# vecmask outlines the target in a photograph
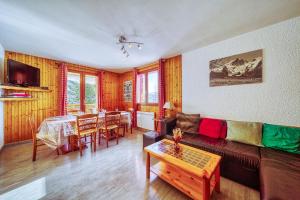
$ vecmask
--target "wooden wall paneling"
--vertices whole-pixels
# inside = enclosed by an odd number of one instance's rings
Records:
[[[24,140],[24,135],[22,133],[22,119],[21,117],[17,117],[17,118],[16,120],[19,125],[17,128],[17,132],[20,139],[21,137],[21,140]],[[17,112],[17,116],[22,116],[21,109],[22,105],[21,107],[21,102],[16,102],[17,108],[15,109],[19,110]]]
[[[35,126],[38,127],[43,120],[47,117],[55,115],[58,113],[58,93],[58,72],[58,68],[54,61],[49,59],[32,56],[19,53],[5,51],[5,76],[7,71],[6,67],[7,59],[12,59],[35,67],[39,68],[41,73],[40,78],[41,86],[47,86],[53,92],[28,92],[33,96],[39,99],[35,101],[18,101],[4,102],[4,123],[5,125],[4,130],[5,140],[5,144],[17,142],[25,140],[31,139],[31,135],[30,128],[28,124],[28,120],[29,116],[33,116],[36,120]],[[9,90],[5,92],[15,92],[17,91]]]
[[[6,104],[6,106],[4,106],[4,117],[5,115],[4,122],[4,129],[6,132],[7,128],[8,126],[9,128],[9,122],[11,122],[11,117],[9,112],[7,111],[10,110],[10,105],[8,101]],[[8,141],[10,140],[10,136],[12,136],[8,134],[4,134],[4,141]]]
[[[9,112],[11,108],[10,107],[11,103],[10,105],[11,102],[6,102],[6,105],[4,107],[4,129],[5,131],[8,130],[9,127],[11,127],[9,123],[11,122],[11,112]],[[11,140],[11,134],[4,134],[4,141],[8,141]]]
[[[129,71],[131,72],[126,72],[119,75],[119,87],[118,91],[119,101],[119,108],[122,110],[129,110],[127,109],[132,108],[132,101],[128,102],[126,102],[125,103],[123,94],[124,88],[124,82],[127,81],[132,81],[132,85],[133,83],[133,71]],[[131,92],[133,93],[133,91]],[[133,94],[131,95],[133,96]]]
[[[4,119],[5,129],[5,144],[31,139],[31,135],[28,124],[28,117],[32,116],[36,119],[35,126],[38,127],[43,120],[48,117],[57,115],[59,114],[58,107],[59,76],[58,67],[59,61],[13,52],[5,51],[5,66],[4,73],[6,76],[7,70],[7,59],[11,59],[36,67],[40,69],[40,76],[41,86],[49,87],[52,92],[47,93],[41,92],[28,92],[34,97],[39,99],[36,101],[26,101],[18,102],[8,101],[4,103],[5,121]],[[117,90],[118,86],[118,74],[108,72],[107,80],[110,80],[108,87],[104,86],[109,93],[108,98],[104,99],[108,105],[108,109],[111,110],[118,108],[118,94]],[[95,68],[69,63],[67,63],[68,69],[86,73],[93,75],[97,75],[99,70]],[[15,91],[5,91],[8,92],[17,92]],[[112,87],[112,90],[108,89]]]
[[[156,62],[152,62],[152,63],[137,67],[139,73],[146,71],[152,70],[156,68],[158,69],[159,63],[158,61],[154,61]]]
[[[66,63],[67,67],[68,65],[68,70],[79,72],[83,72],[86,73],[93,75],[97,75],[99,71],[99,69],[94,68],[86,66],[84,66],[76,64],[70,63]]]
[[[159,108],[158,106],[154,105],[139,105],[138,108],[139,111],[150,112],[154,112],[156,117],[158,116]]]
[[[111,72],[105,71],[104,70],[103,81],[103,108],[109,111],[115,110],[115,109],[119,108],[119,96],[118,92],[119,84],[119,74]]]
[[[58,115],[58,101],[59,79],[58,65],[59,61],[12,52],[5,52],[5,67],[4,72],[6,75],[6,63],[7,59],[11,59],[40,68],[41,72],[41,86],[47,86],[52,92],[47,93],[39,92],[28,92],[34,97],[39,99],[36,101],[28,101],[16,102],[12,101],[4,103],[4,110],[5,118],[4,122],[5,126],[5,144],[25,140],[31,139],[31,135],[28,123],[28,117],[33,116],[36,120],[35,126],[38,127],[43,120],[48,117]],[[132,102],[124,102],[123,97],[123,83],[127,80],[133,80],[133,73],[132,71],[121,74],[105,71],[103,79],[103,107],[107,110],[116,110],[114,109],[127,110],[132,106]],[[182,77],[181,56],[177,56],[166,59],[165,64],[166,94],[166,100],[174,103],[177,111],[182,111]],[[69,69],[96,75],[99,70],[94,68],[68,63],[67,64]],[[148,105],[139,105],[139,110],[149,112],[154,112],[158,115],[158,106]],[[158,67],[158,61],[150,64],[138,67],[139,72],[149,71],[150,70]]]
[[[166,86],[165,90],[166,96],[166,101],[170,101],[171,102],[175,105],[177,113],[182,111],[182,66],[181,55],[178,56],[173,57],[166,59],[165,60],[165,82]]]

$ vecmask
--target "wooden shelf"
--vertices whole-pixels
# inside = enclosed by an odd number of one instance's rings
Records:
[[[30,101],[39,100],[36,98],[28,98],[14,97],[0,97],[0,101]]]
[[[4,85],[0,85],[0,89],[9,90],[16,90],[27,91],[42,92],[50,92],[52,91],[48,89],[44,89],[37,87],[22,87],[14,86]]]

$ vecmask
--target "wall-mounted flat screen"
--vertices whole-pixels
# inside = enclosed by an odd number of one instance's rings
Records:
[[[8,71],[8,83],[15,85],[23,86],[28,87],[26,86],[31,86],[40,87],[40,69],[26,64],[9,59],[8,59],[7,63]]]

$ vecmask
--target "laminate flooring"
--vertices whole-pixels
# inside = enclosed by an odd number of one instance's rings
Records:
[[[168,200],[176,200],[189,199],[188,197],[152,173],[149,181],[146,180],[145,171],[145,155],[142,149],[142,132],[135,129],[133,134],[127,133],[125,137],[121,138],[117,146],[115,140],[109,142],[111,143],[107,149],[103,139],[102,144],[97,147],[97,152],[91,152],[90,146],[85,150],[81,158],[78,151],[62,155],[57,156],[56,152],[46,147],[41,147],[45,150],[38,151],[35,163],[31,161],[32,144],[30,142],[21,144],[7,146],[3,148],[0,154],[0,199],[7,199],[11,200],[26,199],[34,200],[41,199],[53,199],[57,200],[74,199],[103,199],[107,200],[112,199],[127,199],[131,200],[146,199],[155,200],[159,199]],[[237,200],[259,200],[259,192],[229,180],[221,177],[221,194],[213,193],[212,199]]]

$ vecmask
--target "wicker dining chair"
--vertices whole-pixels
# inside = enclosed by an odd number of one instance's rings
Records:
[[[84,145],[87,143],[91,143],[91,147],[92,151],[96,152],[96,140],[98,121],[98,114],[86,114],[78,116],[77,117],[77,135],[79,143],[80,156],[82,156],[83,145]],[[86,137],[90,137],[90,142],[86,142]],[[82,142],[82,138],[85,138],[85,142]],[[94,148],[93,146],[94,143]]]
[[[33,145],[32,152],[32,161],[36,161],[37,149],[37,147],[46,145],[42,140],[38,139],[36,135],[37,135],[37,129],[35,127],[35,120],[33,116],[29,116],[29,124],[32,136],[32,141]],[[59,150],[60,149],[56,148],[57,155],[59,155]]]
[[[105,117],[104,124],[100,124],[99,129],[99,145],[101,141],[101,136],[106,139],[106,145],[108,149],[108,143],[111,138],[115,137],[116,139],[116,143],[118,144],[119,133],[121,114],[121,112],[115,111],[111,112],[107,112],[105,113]]]

